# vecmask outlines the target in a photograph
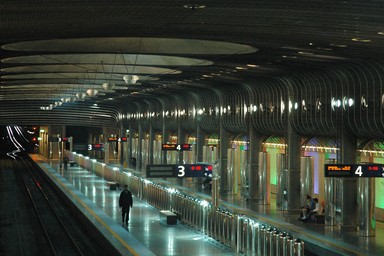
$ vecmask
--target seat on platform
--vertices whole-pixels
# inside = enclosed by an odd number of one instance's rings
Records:
[[[174,213],[168,210],[161,210],[159,213],[159,215],[160,219],[165,221],[167,224],[172,225],[177,224],[177,214]]]

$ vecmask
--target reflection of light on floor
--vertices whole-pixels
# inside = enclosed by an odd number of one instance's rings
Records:
[[[174,241],[175,243],[174,239],[174,236],[172,235],[168,235],[168,250],[172,251],[174,248]]]
[[[112,203],[112,215],[111,217],[118,220],[117,218],[119,213],[121,216],[121,214],[120,210],[118,206],[117,200],[113,200]],[[103,210],[105,207],[106,203],[103,199]]]
[[[94,199],[94,202],[97,195],[96,192],[96,188],[94,184],[92,187],[92,195]]]

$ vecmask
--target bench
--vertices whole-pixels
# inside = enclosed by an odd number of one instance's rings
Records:
[[[325,215],[323,214],[315,214],[314,217],[315,223],[320,224],[325,224]]]
[[[165,221],[168,225],[172,225],[177,224],[177,214],[174,213],[168,210],[161,210],[159,213],[159,215],[160,219]]]
[[[110,188],[110,190],[116,190],[119,186],[119,184],[115,182],[108,182],[108,184]]]

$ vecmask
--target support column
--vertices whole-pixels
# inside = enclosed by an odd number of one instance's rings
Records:
[[[103,127],[102,130],[102,138],[100,138],[100,143],[104,143],[104,162],[107,166],[109,164],[110,154],[110,148],[111,148],[107,139],[109,135],[108,136],[108,131],[106,127]]]
[[[220,141],[219,154],[220,168],[219,166],[220,172],[220,192],[229,192],[229,182],[231,182],[231,177],[228,177],[228,169],[227,164],[228,158],[227,160],[228,154],[228,150],[230,142],[230,135],[229,133],[225,131],[223,127],[220,127]]]
[[[186,133],[181,127],[181,125],[178,125],[178,144],[184,144],[186,140]],[[183,153],[184,155],[183,151],[179,151],[178,154],[178,162],[179,164],[183,164]]]
[[[203,160],[203,148],[205,144],[206,133],[198,124],[197,126],[197,142],[196,147],[195,162],[202,162]]]
[[[259,154],[262,150],[262,141],[261,136],[257,136],[257,132],[251,127],[250,129],[249,136],[249,150],[248,154],[249,160],[249,169],[250,167],[249,174],[249,200],[255,200],[259,199],[258,190],[258,185],[257,187],[259,176]]]
[[[122,166],[124,166],[124,144],[123,142],[119,142],[119,164]],[[123,125],[122,123],[120,126],[120,131],[119,136],[120,138],[125,137],[125,130],[126,130],[124,126]]]
[[[136,162],[137,170],[141,170],[143,161],[142,160],[142,153],[143,145],[142,141],[144,137],[144,132],[141,123],[139,123],[138,132],[138,149],[137,158],[138,158]]]
[[[152,124],[150,124],[149,133],[149,164],[151,164],[152,165],[154,161],[154,145],[155,135],[154,130]]]
[[[342,230],[356,230],[357,226],[358,207],[357,202],[357,192],[358,188],[357,183],[357,178],[341,178],[341,219],[339,225]],[[341,163],[350,164],[356,163],[357,139],[344,127],[342,127],[341,136],[341,146],[340,150],[341,156]]]
[[[54,151],[53,142],[49,141],[51,140],[49,139],[53,137],[52,129],[53,131],[52,126],[48,126],[48,135],[47,139],[48,143],[48,159],[51,160],[54,158],[53,149]]]
[[[127,160],[129,164],[129,166],[133,167],[131,166],[132,152],[132,148],[133,140],[135,135],[135,131],[132,126],[133,125],[129,124],[129,131],[128,140],[129,146],[128,144]]]
[[[289,121],[288,123],[288,134],[287,138],[288,152],[288,186],[287,190],[288,198],[288,210],[296,210],[301,207],[300,202],[300,173],[301,151],[301,137],[293,128]]]
[[[166,144],[168,142],[169,138],[169,130],[168,132],[163,124],[162,137],[162,144]],[[162,149],[161,156],[162,156],[161,159],[162,159],[161,162],[163,164],[167,164],[167,151],[163,150]]]

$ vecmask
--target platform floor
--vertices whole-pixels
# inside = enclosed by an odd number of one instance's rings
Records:
[[[155,255],[162,255],[166,256],[179,255],[199,255],[203,256],[218,255],[234,255],[229,247],[225,246],[200,232],[180,223],[173,225],[167,225],[164,221],[160,221],[159,210],[142,201],[135,197],[132,199],[134,200],[133,207],[130,213],[130,220],[127,227],[121,223],[121,213],[118,204],[118,199],[122,189],[110,190],[108,182],[80,167],[69,167],[65,170],[60,168],[57,161],[49,161],[49,166],[71,184],[111,218],[115,223],[119,225],[119,230],[128,233],[132,236]],[[119,232],[115,232],[114,236]],[[143,255],[139,253],[136,255]]]
[[[270,205],[260,205],[254,202],[245,200],[239,197],[221,195],[220,206],[231,209],[236,209],[236,213],[243,213],[264,223],[287,230],[296,237],[300,237],[324,248],[330,248],[334,255],[384,255],[384,223],[376,222],[376,237],[360,237],[357,231],[341,231],[336,227],[332,227],[321,224],[303,223],[297,219],[298,215],[294,213],[290,214],[276,209],[276,202],[272,197]],[[229,248],[213,240],[200,232],[180,223],[176,226],[163,224],[159,218],[158,210],[134,197],[134,203],[128,227],[120,227],[128,232],[156,255],[235,255]],[[118,206],[118,196],[121,190],[110,190],[106,181],[79,167],[68,167],[68,170],[60,170],[57,162],[51,161],[49,165],[99,207],[117,223],[121,224],[121,218]],[[175,179],[169,179],[162,182],[181,190],[189,194],[210,199],[210,192],[203,190],[198,184],[191,182],[180,182]],[[136,171],[118,166],[122,171]]]
[[[231,209],[238,213],[242,213],[263,223],[266,223],[279,229],[287,230],[296,237],[299,237],[314,244],[330,250],[335,255],[384,255],[384,223],[376,221],[376,233],[375,237],[361,237],[357,231],[340,231],[338,227],[334,226],[327,226],[323,224],[305,223],[298,221],[299,213],[289,213],[285,211],[278,210],[276,206],[276,200],[272,197],[269,205],[262,205],[244,199],[239,196],[227,195],[220,195],[220,201],[219,206]],[[210,191],[203,190],[201,185],[193,182],[184,181],[182,184],[176,179],[167,179],[167,181],[160,181],[181,190],[185,193],[205,198],[209,201],[211,198]],[[140,173],[124,167],[116,165],[121,170],[134,172],[136,174]],[[319,255],[329,255],[329,253],[319,252]]]

